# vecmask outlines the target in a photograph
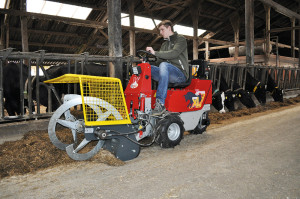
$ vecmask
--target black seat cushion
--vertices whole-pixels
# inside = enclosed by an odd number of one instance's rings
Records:
[[[189,65],[189,74],[188,78],[186,82],[178,83],[169,83],[168,86],[170,88],[184,88],[190,85],[190,84],[192,80],[192,65]]]

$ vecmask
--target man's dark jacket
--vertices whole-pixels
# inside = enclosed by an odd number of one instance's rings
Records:
[[[187,40],[182,35],[178,35],[176,31],[174,34],[169,37],[169,39],[162,43],[160,50],[155,52],[155,55],[158,57],[157,64],[158,65],[162,62],[166,61],[170,63],[180,69],[184,74],[187,79],[188,79],[189,70],[188,63]]]

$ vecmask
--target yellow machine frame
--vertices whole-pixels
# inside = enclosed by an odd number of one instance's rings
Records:
[[[71,74],[65,74],[65,75],[52,79],[45,81],[45,83],[65,83],[80,84],[81,96],[82,100],[85,125],[90,126],[108,125],[127,124],[132,124],[128,113],[122,86],[120,79],[116,78],[106,77],[102,77],[85,75]]]

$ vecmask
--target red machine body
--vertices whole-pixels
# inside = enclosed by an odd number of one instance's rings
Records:
[[[185,112],[201,110],[204,104],[212,104],[212,87],[211,80],[192,79],[191,84],[184,88],[170,88],[167,93],[165,104],[166,109],[171,112]],[[134,116],[134,110],[144,111],[145,103],[145,98],[151,98],[151,107],[153,110],[156,96],[156,90],[152,90],[151,85],[151,65],[148,63],[142,63],[137,66],[137,68],[140,67],[138,74],[133,74],[130,80],[124,93],[125,94],[126,104],[129,112]]]

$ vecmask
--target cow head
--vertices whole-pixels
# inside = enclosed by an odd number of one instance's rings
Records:
[[[212,96],[212,105],[221,113],[226,111],[222,110],[224,109],[223,100],[221,94],[221,92],[217,89],[215,89]]]
[[[259,103],[264,104],[266,103],[266,93],[265,86],[261,84],[260,84],[255,87],[257,88],[253,90],[255,96],[259,102]]]
[[[233,96],[234,96],[233,92],[230,90],[231,91],[226,91],[224,92],[225,96],[225,98],[224,103],[227,108],[229,111],[233,111],[235,110],[234,106],[234,102],[235,100]]]
[[[272,97],[273,97],[274,101],[284,102],[283,101],[283,90],[278,88],[277,84],[276,83],[270,74],[268,74],[268,78],[267,83],[266,90],[270,92]]]
[[[238,89],[240,90],[236,91],[236,96],[240,101],[242,104],[248,108],[252,108],[256,106],[252,98],[251,97],[250,93],[242,89]]]
[[[279,87],[275,87],[273,91],[271,93],[272,98],[273,96],[274,101],[279,102],[283,102],[283,90],[278,88]]]

